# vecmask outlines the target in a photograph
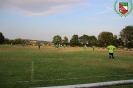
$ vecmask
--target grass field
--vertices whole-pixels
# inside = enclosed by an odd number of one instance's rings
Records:
[[[37,47],[28,46],[26,47],[21,47],[20,45],[14,46],[4,45],[0,45],[0,88],[18,88],[39,87],[54,86],[82,84],[100,82],[112,81],[123,80],[133,79],[133,51],[115,51],[115,60],[109,60],[108,55],[108,51],[105,49],[96,49],[93,52],[91,48],[89,48],[85,51],[84,52],[83,48],[76,47],[74,48],[72,47],[64,49],[65,48],[55,49],[54,47],[50,47],[46,46],[41,48],[39,51]],[[126,85],[122,86],[116,86],[110,88],[133,88],[133,85]]]

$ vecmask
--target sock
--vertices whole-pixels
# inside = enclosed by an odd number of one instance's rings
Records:
[[[108,57],[111,59],[111,56]]]
[[[114,56],[111,57],[114,59]]]

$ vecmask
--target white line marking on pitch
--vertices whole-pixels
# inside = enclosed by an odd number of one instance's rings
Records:
[[[31,82],[33,82],[33,78],[34,70],[34,62],[32,60],[31,69]]]

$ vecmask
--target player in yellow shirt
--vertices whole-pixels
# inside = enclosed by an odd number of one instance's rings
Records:
[[[107,48],[109,53],[109,57],[111,61],[111,56],[114,61],[114,54],[113,56],[114,50],[116,47],[112,45],[111,45],[107,46]]]

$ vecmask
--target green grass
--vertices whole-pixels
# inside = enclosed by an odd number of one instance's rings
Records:
[[[53,47],[41,47],[41,50],[38,50],[38,48],[29,46],[25,47],[21,47],[20,45],[16,46],[1,45],[0,48],[0,88],[18,88],[39,87],[54,86],[82,84],[100,82],[101,82],[123,80],[133,79],[133,52],[131,51],[115,51],[115,58],[114,62],[113,60],[110,61],[108,57],[108,53],[106,49],[96,49],[93,53],[92,49],[88,48],[85,52],[82,48],[71,48],[62,49],[64,48],[56,49]],[[126,85],[122,86],[115,86],[110,88],[119,88],[117,87],[124,88],[133,87],[132,85]],[[33,67],[33,72],[32,70]]]

